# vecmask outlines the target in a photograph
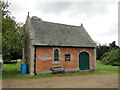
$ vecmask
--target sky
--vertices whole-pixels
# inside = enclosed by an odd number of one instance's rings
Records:
[[[44,21],[66,24],[71,25],[80,26],[81,24],[82,23],[84,27],[93,40],[94,41],[100,44],[107,44],[107,45],[113,41],[116,41],[117,46],[118,44],[118,0],[58,0],[35,0],[8,0],[9,4],[10,2],[11,4],[9,8],[10,11],[12,16],[14,16],[16,21],[19,22],[25,23],[28,12],[30,13],[30,17],[35,16],[39,17],[40,18]]]

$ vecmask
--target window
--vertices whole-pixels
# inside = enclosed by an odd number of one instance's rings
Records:
[[[65,54],[65,61],[70,61],[70,54]]]
[[[57,62],[59,61],[59,53],[58,49],[55,49],[54,52],[54,61]]]

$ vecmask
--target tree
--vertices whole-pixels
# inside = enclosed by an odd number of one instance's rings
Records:
[[[0,56],[2,53],[2,34],[0,32]]]
[[[101,60],[101,58],[104,54],[105,53],[109,51],[109,46],[105,45],[101,45],[103,46],[100,45],[99,46],[98,45],[96,49],[97,57],[96,55],[97,60]]]
[[[114,40],[113,42],[109,44],[110,50],[113,50],[119,48],[116,44],[116,42]]]
[[[108,52],[105,53],[102,57],[102,63],[108,65],[116,66],[120,66],[120,49],[116,49],[112,50]]]
[[[96,58],[97,56],[97,60],[102,60],[102,57],[105,53],[115,49],[118,49],[119,48],[116,44],[114,40],[113,42],[108,45],[110,46],[105,45],[107,44],[101,45],[99,45],[96,47],[96,51],[97,55]]]
[[[3,12],[2,16],[3,14],[2,18],[3,16],[2,21],[2,47],[3,45],[2,50],[3,60],[5,60],[18,59],[22,57],[22,50],[23,44],[22,46],[23,34],[23,29],[22,25],[17,24],[14,19],[10,16],[9,15],[8,13],[11,13],[7,10],[5,9],[7,9],[9,5],[5,5],[9,3],[2,2],[5,4],[1,7],[3,8],[2,11],[3,9],[2,13]]]
[[[18,26],[14,20],[12,18],[8,17],[3,19],[2,28],[3,32],[2,30],[2,37],[3,51],[3,59],[6,60],[14,59],[21,58],[22,52],[22,39],[23,35],[22,34],[22,29],[23,31],[22,27],[18,27]]]
[[[1,10],[2,10],[0,14],[2,15],[2,18],[5,17],[9,16],[10,12],[8,9],[8,8],[10,4],[10,3],[2,1],[0,1],[0,6]]]

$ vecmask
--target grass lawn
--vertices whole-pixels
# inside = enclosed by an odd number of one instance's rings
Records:
[[[97,70],[100,71],[105,71],[109,73],[118,73],[118,69],[120,73],[120,70],[118,66],[114,66],[106,65],[102,64],[101,61],[97,61],[96,66],[97,64]]]
[[[27,74],[25,75],[20,74],[20,72],[18,72],[18,69],[20,69],[20,64],[22,63],[12,64],[5,64],[3,67],[4,72],[2,74],[2,78],[4,79],[19,78],[34,78],[43,77],[47,77],[62,76],[66,76],[81,75],[86,75],[93,74],[91,75],[98,74],[107,74],[114,73],[118,73],[118,66],[114,66],[104,65],[99,61],[97,63],[97,70],[95,71],[88,71],[76,72],[72,73],[58,74],[51,74],[39,75],[35,75],[31,76]]]

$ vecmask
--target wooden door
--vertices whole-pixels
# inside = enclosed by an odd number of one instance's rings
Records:
[[[79,54],[79,69],[82,70],[88,70],[89,68],[89,54],[85,52],[83,52]]]

